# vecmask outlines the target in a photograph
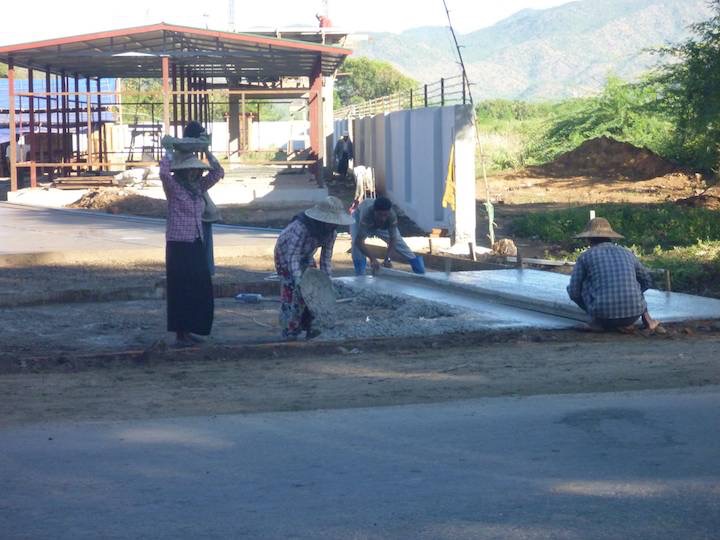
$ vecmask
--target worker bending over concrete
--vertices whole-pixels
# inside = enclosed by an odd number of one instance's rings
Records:
[[[330,196],[311,208],[295,216],[288,226],[279,235],[274,252],[276,270],[281,282],[281,292],[280,323],[283,339],[296,340],[304,330],[307,340],[317,336],[318,332],[312,329],[312,315],[306,305],[300,286],[302,275],[308,267],[317,267],[313,255],[320,248],[320,270],[330,277],[332,266],[331,262],[338,226],[351,224],[352,219],[338,198]]]
[[[635,323],[641,318],[644,327],[652,331],[664,332],[658,321],[654,320],[648,312],[643,293],[652,286],[652,279],[647,270],[630,250],[614,243],[613,240],[624,238],[614,231],[607,220],[603,218],[594,218],[588,224],[585,230],[574,237],[588,240],[591,247],[578,258],[567,290],[570,297],[577,305],[592,317],[589,327],[593,331],[616,330],[625,332],[634,330]]]
[[[366,237],[378,237],[387,243],[387,254],[382,266],[392,268],[391,256],[398,254],[410,264],[414,273],[425,274],[424,262],[423,258],[414,254],[399,233],[397,215],[392,208],[392,203],[387,197],[367,198],[359,205],[353,214],[354,220],[350,227],[352,239],[352,257],[356,275],[364,275],[366,270],[367,258],[369,258],[373,272],[377,272],[380,268],[380,263],[370,252],[365,243]]]

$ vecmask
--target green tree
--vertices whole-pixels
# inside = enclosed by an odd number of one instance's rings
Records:
[[[341,106],[357,103],[402,91],[409,90],[417,85],[416,81],[404,75],[390,64],[391,63],[360,57],[362,58],[350,58],[343,63],[342,72],[338,77],[335,89],[336,105]]]
[[[548,161],[558,154],[575,148],[586,140],[602,136],[607,136],[639,146],[646,147],[664,156],[673,157],[670,143],[672,126],[668,118],[657,109],[658,87],[648,84],[629,84],[614,76],[610,76],[603,91],[599,96],[583,99],[569,100],[559,104],[541,141],[536,144],[533,152],[539,161]]]
[[[122,102],[124,110],[123,115],[130,121],[147,122],[154,118],[155,122],[162,121],[162,82],[157,79],[146,79],[135,78],[131,79],[123,79],[122,84]]]
[[[650,81],[661,86],[663,92],[658,102],[675,120],[676,145],[683,151],[685,160],[707,169],[720,169],[720,0],[712,0],[708,2],[714,14],[709,20],[692,26],[694,36],[682,43],[658,50],[671,59],[651,77]]]

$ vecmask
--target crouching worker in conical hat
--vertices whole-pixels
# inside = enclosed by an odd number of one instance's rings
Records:
[[[649,315],[643,292],[652,287],[652,279],[647,270],[630,250],[612,242],[623,237],[612,229],[608,221],[603,218],[594,218],[588,224],[585,230],[574,237],[588,240],[591,247],[578,258],[567,290],[570,297],[577,305],[591,316],[590,329],[597,331],[607,330],[632,331],[636,322],[641,318],[644,327],[652,331],[664,332],[660,324]]]
[[[276,270],[281,282],[281,296],[280,325],[282,329],[282,335],[285,339],[294,340],[304,331],[308,340],[318,334],[311,328],[312,316],[303,299],[300,283],[303,273],[308,267],[315,267],[314,253],[320,248],[320,270],[329,276],[331,275],[331,262],[338,226],[351,224],[352,219],[338,198],[329,196],[315,206],[295,216],[288,226],[279,235],[274,252]]]
[[[175,153],[168,151],[160,163],[160,176],[168,204],[166,233],[167,330],[176,334],[176,345],[185,347],[203,341],[199,336],[210,335],[214,314],[213,288],[206,253],[202,217],[205,206],[204,193],[224,177],[224,170],[209,149],[205,149],[209,165],[200,160],[191,152],[183,152],[176,149]]]

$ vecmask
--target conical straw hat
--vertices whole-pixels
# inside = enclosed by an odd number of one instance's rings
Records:
[[[306,215],[311,218],[322,222],[340,225],[348,225],[352,223],[353,219],[344,207],[342,201],[336,197],[332,196],[328,196],[313,207],[305,211]]]
[[[599,217],[590,220],[584,231],[576,235],[575,238],[607,238],[620,239],[625,237],[623,236],[613,230],[608,221],[604,218]]]

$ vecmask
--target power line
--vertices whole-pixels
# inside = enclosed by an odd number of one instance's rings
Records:
[[[461,46],[458,41],[452,22],[449,9],[446,0],[442,0],[447,17],[449,27],[455,46],[462,72],[463,82],[466,86],[472,110],[473,118],[473,125],[475,129],[476,140],[479,150],[481,167],[486,193],[486,200],[484,204],[488,215],[488,234],[491,244],[494,244],[495,239],[494,228],[494,209],[490,199],[489,185],[487,177],[484,149],[480,137],[475,115],[476,113],[472,90],[462,54]]]

